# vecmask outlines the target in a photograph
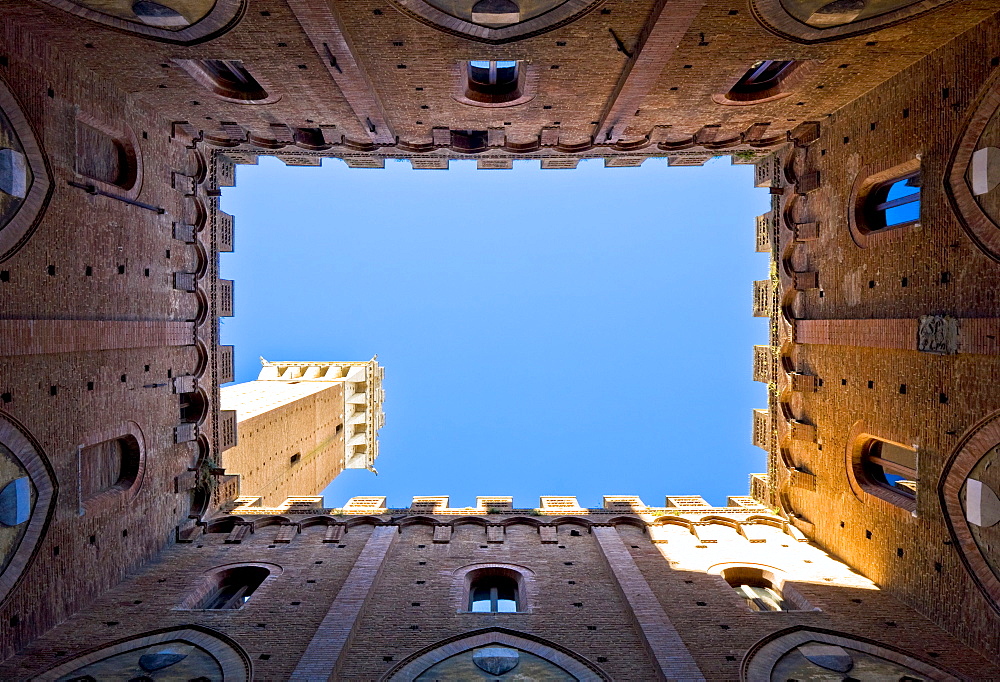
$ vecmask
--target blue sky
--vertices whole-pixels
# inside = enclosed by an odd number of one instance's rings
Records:
[[[575,170],[540,170],[537,161],[516,162],[513,171],[476,171],[474,162],[453,162],[447,171],[412,170],[409,163],[388,161],[384,170],[349,169],[340,160],[326,159],[322,168],[287,167],[275,158],[262,158],[259,166],[238,166],[237,187],[224,190],[221,207],[236,217],[236,252],[222,255],[222,276],[236,281],[235,317],[223,320],[222,342],[236,345],[236,381],[255,380],[261,355],[271,360],[365,360],[377,353],[385,368],[386,412],[376,476],[366,471],[346,471],[325,490],[328,506],[340,506],[353,495],[387,495],[391,506],[407,506],[413,495],[450,495],[452,506],[473,505],[477,495],[514,495],[515,506],[536,506],[540,495],[576,495],[584,506],[600,506],[602,494],[638,494],[647,504],[662,505],[665,495],[700,494],[714,504],[724,504],[726,495],[746,495],[748,473],[765,470],[765,453],[751,445],[751,409],[766,406],[766,388],[752,381],[752,345],[767,342],[766,320],[751,317],[752,280],[767,278],[767,255],[754,252],[754,216],[768,211],[768,192],[753,187],[753,166],[732,166],[724,157],[700,167],[668,168],[664,159],[648,160],[639,168],[605,169],[601,161],[585,161]]]

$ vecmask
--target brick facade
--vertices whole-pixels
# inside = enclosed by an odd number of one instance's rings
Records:
[[[3,513],[0,605],[0,676],[18,680],[111,665],[143,647],[158,666],[171,639],[204,652],[230,679],[396,679],[437,666],[472,664],[460,657],[491,644],[523,652],[525,666],[559,666],[579,679],[749,679],[806,665],[810,643],[840,647],[863,670],[909,670],[934,680],[999,678],[1000,558],[995,553],[997,413],[998,316],[996,302],[1000,209],[994,169],[976,163],[1000,147],[1000,20],[994,0],[894,2],[887,12],[823,29],[792,18],[778,1],[632,0],[554,2],[549,14],[500,29],[469,24],[422,0],[292,1],[218,0],[201,20],[168,13],[143,21],[126,0],[7,0],[0,35],[0,428]],[[238,243],[233,217],[218,210],[221,188],[234,185],[237,165],[271,154],[294,166],[338,157],[354,168],[383,168],[386,158],[409,159],[414,168],[446,169],[451,159],[477,159],[479,168],[509,169],[514,159],[539,159],[543,168],[573,169],[581,158],[603,158],[607,167],[635,166],[654,156],[676,165],[699,165],[720,153],[757,166],[756,185],[769,188],[774,208],[755,222],[756,248],[772,254],[772,277],[753,286],[753,314],[770,318],[770,345],[754,352],[753,376],[769,384],[769,403],[753,415],[752,439],[768,451],[768,475],[752,479],[752,496],[765,504],[714,510],[690,497],[661,508],[583,510],[573,498],[547,498],[538,510],[477,509],[386,510],[384,500],[357,501],[348,516],[320,510],[314,487],[343,464],[326,460],[310,481],[258,479],[265,490],[248,490],[220,464],[240,441],[232,412],[220,412],[219,384],[232,379],[233,349],[220,346],[218,318],[238,309],[238,284],[219,279],[218,254]],[[467,613],[462,581],[474,565],[521,575],[530,610],[518,613]],[[266,568],[268,576],[244,607],[226,612],[179,607],[231,566]],[[523,70],[522,97],[481,107],[466,95],[469,60],[516,61]],[[896,230],[874,228],[872,197],[881,183],[919,171],[920,217]],[[758,566],[798,609],[766,614],[749,610],[723,576],[730,567]],[[877,440],[912,453],[916,494],[874,480],[870,447]],[[754,102],[730,96],[759,60],[795,61],[794,69]],[[86,500],[81,474],[88,447],[124,448],[92,477],[107,488]],[[253,78],[245,93],[211,75],[222,67],[218,59]],[[283,434],[264,448],[284,456],[293,445]]]

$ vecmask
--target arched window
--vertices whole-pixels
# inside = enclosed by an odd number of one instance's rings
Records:
[[[101,442],[80,449],[80,480],[81,500],[85,502],[103,493],[113,490],[127,490],[133,486],[140,470],[141,450],[138,442],[134,436],[130,435]]]
[[[199,423],[206,415],[208,408],[206,397],[201,391],[193,391],[179,394],[180,421],[187,423]]]
[[[752,102],[765,99],[769,99],[781,94],[781,82],[788,77],[797,66],[797,62],[789,60],[763,60],[753,64],[734,86],[729,91],[726,95],[726,99],[737,102]]]
[[[269,576],[270,571],[262,566],[240,566],[220,571],[212,575],[207,592],[192,608],[217,610],[241,608],[250,598],[263,581]]]
[[[265,89],[244,66],[242,60],[200,59],[175,60],[182,67],[196,80],[217,95],[226,99],[247,103],[257,103],[269,99],[269,94]]]
[[[904,496],[909,499],[915,498],[917,486],[917,464],[915,451],[889,442],[872,439],[863,447],[861,462],[861,469],[865,482]]]
[[[913,225],[920,220],[920,193],[921,179],[919,170],[902,176],[898,176],[876,185],[868,191],[864,204],[863,224],[866,232],[871,232]]]
[[[135,152],[132,145],[109,134],[105,131],[81,121],[77,121],[76,136],[76,171],[83,176],[118,187],[123,190],[130,190],[136,183],[138,174]]]
[[[467,89],[465,96],[475,102],[490,103],[494,104],[508,102],[521,97],[521,70],[518,61],[503,60],[497,61],[474,60],[467,63]]]
[[[469,592],[469,611],[473,612],[494,613],[512,613],[518,611],[518,585],[516,580],[511,576],[500,574],[491,574],[476,578],[472,581]]]
[[[744,599],[751,610],[758,611],[783,611],[795,609],[792,605],[784,599],[779,589],[764,573],[761,569],[749,567],[733,567],[723,571],[723,576],[727,583]]]

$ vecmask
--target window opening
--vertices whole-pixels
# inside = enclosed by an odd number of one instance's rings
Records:
[[[267,99],[269,95],[264,88],[244,66],[242,61],[237,60],[205,59],[195,60],[177,60],[180,64],[197,80],[221,97],[247,102],[254,102]]]
[[[868,194],[865,225],[869,231],[875,231],[913,225],[919,221],[920,213],[920,171],[879,184]]]
[[[266,568],[255,566],[244,566],[220,572],[217,576],[217,582],[210,591],[196,608],[216,610],[227,609],[237,609],[243,606],[250,598],[263,581],[270,573]]]
[[[129,436],[96,443],[80,450],[80,476],[81,498],[85,501],[112,489],[126,490],[132,486],[138,476],[140,459],[140,447],[134,437]]]
[[[94,180],[114,185],[124,190],[129,190],[135,185],[137,178],[137,168],[134,151],[131,146],[99,129],[77,120],[76,137],[76,171],[80,174]]]
[[[879,440],[872,440],[867,445],[862,456],[862,469],[865,476],[871,483],[904,495],[911,499],[915,497],[917,488],[917,469],[916,454],[914,450]]]
[[[729,569],[723,572],[723,577],[732,588],[744,599],[751,610],[758,611],[783,611],[792,610],[793,606],[787,602],[772,581],[767,578],[762,570],[753,568],[738,567]]]
[[[748,102],[774,97],[781,93],[780,86],[781,82],[789,76],[799,63],[792,60],[761,60],[752,65],[726,95],[727,99],[735,101]]]
[[[474,581],[471,586],[469,610],[473,612],[512,613],[518,611],[518,590],[517,583],[514,579],[507,576],[488,576]]]
[[[467,63],[467,88],[466,97],[474,101],[486,103],[501,103],[511,101],[521,96],[521,70],[519,62],[510,60],[472,60]]]

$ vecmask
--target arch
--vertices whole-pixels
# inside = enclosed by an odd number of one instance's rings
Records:
[[[193,391],[178,394],[180,421],[183,423],[192,423],[199,424],[203,423],[207,416],[209,411],[209,397],[202,388],[198,388]]]
[[[0,510],[0,531],[5,549],[0,555],[0,603],[4,602],[23,575],[24,571],[33,559],[53,514],[57,488],[53,471],[41,448],[22,425],[7,415],[0,415]]]
[[[423,672],[434,665],[459,653],[482,647],[493,645],[513,648],[539,657],[561,668],[581,682],[611,681],[611,677],[594,664],[572,651],[547,640],[528,634],[501,628],[491,628],[470,632],[438,642],[413,654],[402,661],[379,679],[383,682],[400,682],[414,680]]]
[[[242,60],[224,59],[173,59],[174,63],[183,69],[196,81],[220,99],[230,102],[249,105],[274,103],[281,97],[269,91],[245,66]]]
[[[347,520],[344,524],[346,529],[361,525],[370,525],[374,526],[389,525],[388,522],[378,517],[369,515],[357,517]]]
[[[518,604],[517,613],[530,613],[537,599],[537,587],[534,572],[525,566],[511,563],[479,562],[460,567],[452,572],[451,598],[456,612],[470,613],[469,596],[471,586],[475,579],[494,575],[507,577],[511,579],[517,584],[518,594]]]
[[[882,501],[886,510],[894,508],[910,513],[916,512],[916,494],[909,494],[895,490],[884,482],[875,480],[865,463],[873,442],[883,443],[914,452],[914,463],[919,456],[915,448],[871,432],[862,421],[857,421],[849,432],[845,452],[845,470],[850,488],[861,502],[867,502],[877,499]],[[919,467],[913,466],[914,471]]]
[[[273,515],[253,519],[253,525],[255,530],[275,525],[284,525],[292,523],[287,517],[281,516]]]
[[[965,433],[944,466],[937,490],[947,526],[960,558],[993,609],[1000,613],[1000,555],[990,549],[989,536],[1000,533],[995,512],[1000,506],[995,497],[1000,487],[986,468],[1000,457],[1000,410],[980,420]],[[974,499],[970,500],[970,481],[977,481]]]
[[[448,524],[456,528],[462,525],[478,525],[484,527],[491,525],[487,520],[481,517],[465,516],[457,517]],[[440,525],[440,522],[435,522],[435,525]]]
[[[820,611],[820,609],[812,606],[805,597],[789,584],[784,571],[774,566],[753,562],[723,562],[709,567],[706,572],[720,577],[731,587],[736,588],[738,584],[746,584],[773,589],[784,602],[779,609],[760,608],[750,604],[747,595],[739,594],[740,598],[746,600],[748,609],[760,612],[797,610],[802,611]]]
[[[974,159],[988,161],[997,145],[996,135],[1000,130],[1000,73],[989,78],[980,91],[955,145],[952,155],[945,173],[945,191],[962,227],[977,246],[992,259],[1000,261],[1000,212],[997,199],[1000,192],[995,186],[995,178],[989,170],[989,163],[984,163],[981,168],[974,168]]]
[[[324,515],[322,516],[312,516],[299,521],[299,527],[303,530],[310,527],[317,526],[322,526],[326,527],[336,525],[344,525],[329,516]]]
[[[230,533],[237,525],[241,525],[245,523],[242,517],[238,516],[226,516],[208,522],[204,529],[204,533]]]
[[[843,674],[849,670],[862,679],[888,679],[891,673],[896,680],[898,675],[910,673],[924,676],[931,680],[958,680],[958,677],[896,648],[875,641],[828,630],[798,626],[776,632],[761,640],[748,651],[741,664],[740,677],[741,682],[757,682],[779,678],[798,677],[781,668],[817,673],[834,671]],[[810,656],[814,656],[828,665],[815,664]],[[822,650],[808,649],[812,645],[824,646]]]
[[[647,523],[641,519],[634,516],[615,516],[606,521],[607,524],[616,527],[620,525],[633,526],[642,530],[644,533],[647,532]]]
[[[458,102],[472,106],[491,108],[503,108],[521,105],[534,99],[540,75],[537,66],[522,60],[473,60],[457,64],[453,70],[455,85],[452,97]],[[513,73],[507,78],[502,77],[505,71]]]
[[[264,562],[239,562],[214,567],[205,571],[195,588],[188,593],[176,610],[233,610],[241,608],[256,591],[283,573],[280,565]]]
[[[514,525],[528,525],[536,528],[547,524],[535,517],[521,516],[515,516],[502,519],[497,523],[500,525],[506,527]]]
[[[142,485],[145,469],[145,446],[142,432],[134,422],[127,422],[119,428],[91,435],[77,449],[79,478],[79,509],[93,512],[104,506],[108,502],[123,496],[128,500],[133,499]]]
[[[411,525],[434,526],[442,525],[441,522],[432,517],[421,515],[416,516],[409,516],[400,520],[397,522],[400,528],[404,528]]]
[[[882,29],[916,17],[949,4],[954,0],[883,0],[877,3],[870,0],[807,0],[796,5],[785,0],[751,0],[751,11],[755,19],[767,30],[789,40],[808,44],[841,39]]]
[[[474,8],[482,5],[474,0],[446,2],[442,0],[391,0],[394,6],[405,14],[440,31],[478,42],[493,44],[501,44],[520,40],[545,33],[572,22],[598,8],[606,0],[551,0],[535,3],[541,12],[526,17],[524,12],[519,13],[520,21],[502,26],[495,22],[487,23],[486,17],[475,17]],[[475,18],[485,23],[475,23]]]
[[[116,0],[112,2],[93,2],[89,0],[40,0],[48,5],[83,18],[115,29],[158,41],[188,45],[206,41],[230,30],[241,20],[246,10],[246,0],[215,0],[207,4],[206,10],[187,16],[173,9],[170,0]]]
[[[152,631],[103,645],[32,678],[41,682],[53,682],[63,677],[81,677],[96,672],[92,677],[107,679],[108,675],[125,678],[127,670],[134,670],[136,665],[144,669],[167,670],[176,665],[174,669],[180,679],[191,679],[199,677],[202,671],[213,671],[216,677],[235,682],[248,682],[253,678],[249,656],[235,641],[218,631],[197,625]]]
[[[693,532],[693,526],[692,522],[685,518],[672,515],[665,515],[657,518],[653,523],[654,526],[671,525],[676,525],[681,526]]]
[[[755,62],[741,75],[732,81],[726,92],[713,95],[713,102],[728,106],[748,106],[775,101],[792,95],[791,89],[796,83],[800,82],[809,69],[811,62],[791,60],[772,60],[766,59]]]
[[[28,240],[40,221],[53,190],[50,167],[33,129],[23,112],[17,100],[4,81],[0,80],[0,133],[7,141],[0,153],[0,215],[0,261],[8,259]]]
[[[594,524],[589,519],[573,516],[562,516],[553,518],[548,521],[549,525],[561,526],[562,525],[575,525],[589,530]]]
[[[714,515],[708,515],[698,519],[698,523],[703,523],[716,524],[726,526],[738,531],[740,527],[740,523],[734,519],[722,516]]]

